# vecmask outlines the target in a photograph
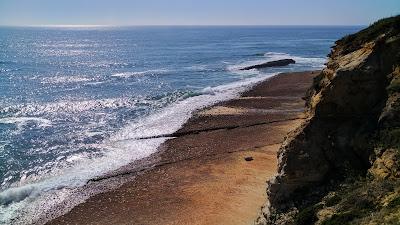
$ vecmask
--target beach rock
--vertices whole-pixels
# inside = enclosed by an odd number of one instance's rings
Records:
[[[254,158],[250,156],[248,157],[243,158],[246,160],[244,161],[253,161],[254,159]]]
[[[292,59],[280,59],[282,60],[271,61],[260,64],[255,65],[242,68],[239,70],[244,70],[259,69],[264,68],[273,67],[288,66],[286,65],[297,63]]]
[[[308,221],[304,224],[322,224],[317,217],[317,211],[324,207],[320,200],[328,190],[335,189],[333,183],[341,182],[352,177],[365,176],[369,170],[370,181],[366,180],[361,193],[374,193],[376,184],[375,179],[400,179],[399,164],[400,138],[400,16],[378,21],[370,27],[355,34],[347,36],[336,42],[329,56],[329,60],[324,70],[315,78],[314,83],[306,95],[308,119],[296,130],[289,134],[278,152],[278,175],[268,183],[268,200],[255,224],[303,224],[299,221]],[[343,212],[348,213],[354,210],[358,218],[367,217],[372,211],[365,210],[360,213],[359,209],[348,207],[343,207]],[[370,204],[380,204],[378,200],[369,198],[367,194],[364,201],[377,201]],[[335,215],[341,215],[340,203],[334,203],[339,204],[336,208]],[[356,193],[350,187],[345,194]],[[385,195],[384,189],[380,189],[379,197]],[[332,221],[337,217],[323,218]],[[375,210],[375,207],[367,207],[367,210]],[[394,180],[392,186],[399,185]],[[361,194],[358,199],[364,199]]]

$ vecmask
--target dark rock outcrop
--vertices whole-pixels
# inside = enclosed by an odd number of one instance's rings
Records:
[[[315,78],[313,86],[307,93],[308,118],[304,124],[287,137],[278,154],[279,165],[277,178],[269,182],[268,193],[269,198],[256,224],[320,224],[327,219],[335,222],[348,221],[368,220],[369,210],[381,210],[379,203],[370,199],[373,194],[365,196],[365,202],[358,208],[351,208],[343,199],[328,207],[323,200],[330,192],[334,191],[352,177],[367,177],[364,184],[359,187],[349,188],[342,192],[348,195],[355,194],[360,187],[374,190],[376,186],[374,179],[400,179],[400,143],[400,16],[379,21],[368,28],[337,41],[329,56],[329,60],[324,70]],[[386,196],[389,192],[381,191],[376,196]],[[392,192],[397,187],[393,184]],[[399,187],[399,203],[400,201],[400,185]],[[348,215],[353,210],[355,214]]]
[[[242,68],[239,70],[245,70],[258,69],[271,67],[275,67],[286,66],[290,64],[294,64],[296,62],[292,59],[282,59],[280,60],[272,61],[260,64],[255,65]]]

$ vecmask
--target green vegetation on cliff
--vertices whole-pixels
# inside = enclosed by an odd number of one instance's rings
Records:
[[[366,43],[377,39],[381,35],[386,33],[392,36],[397,36],[400,32],[400,19],[399,15],[394,17],[386,18],[377,21],[367,28],[362,30],[358,33],[346,36],[335,43],[338,45],[342,45],[345,50],[344,54],[357,50],[361,46]]]

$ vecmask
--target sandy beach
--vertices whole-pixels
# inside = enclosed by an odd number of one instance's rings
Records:
[[[265,200],[266,181],[276,173],[277,160],[276,153],[286,134],[297,127],[303,120],[304,101],[302,98],[317,72],[296,72],[280,74],[261,83],[239,97],[196,112],[189,121],[159,148],[159,152],[153,156],[146,169],[134,170],[135,163],[110,174],[109,177],[128,176],[134,178],[115,190],[95,195],[65,215],[53,220],[47,224],[252,224]],[[100,179],[107,179],[107,176]]]

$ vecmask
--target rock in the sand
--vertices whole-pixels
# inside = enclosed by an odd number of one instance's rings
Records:
[[[280,59],[282,60],[271,61],[264,63],[255,65],[242,68],[239,70],[246,70],[257,69],[270,67],[274,67],[285,66],[287,65],[296,63],[295,60],[291,59]]]
[[[245,161],[253,161],[255,159],[253,157],[249,156],[250,157],[245,157]]]

